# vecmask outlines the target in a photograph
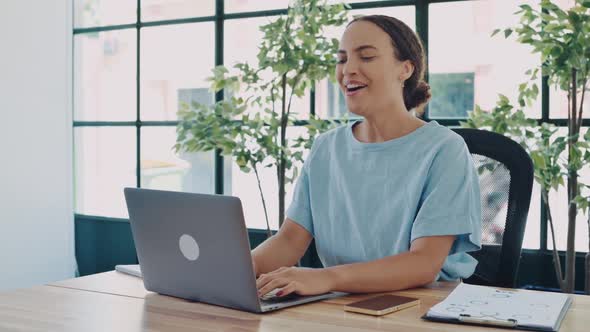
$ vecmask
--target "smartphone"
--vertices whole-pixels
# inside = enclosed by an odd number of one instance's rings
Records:
[[[415,298],[405,297],[388,294],[386,295],[382,295],[359,301],[345,305],[343,310],[347,311],[366,314],[370,315],[379,316],[387,314],[420,304],[420,300]]]

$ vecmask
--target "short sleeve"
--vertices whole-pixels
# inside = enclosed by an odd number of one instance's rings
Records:
[[[314,234],[310,200],[309,183],[308,171],[306,165],[304,165],[301,173],[296,183],[292,201],[286,213],[287,218],[291,219],[303,227],[313,236]]]
[[[292,220],[306,229],[311,235],[315,237],[312,214],[310,188],[310,178],[309,174],[313,158],[317,151],[319,146],[325,141],[325,134],[320,134],[315,140],[308,156],[305,161],[300,174],[296,182],[293,194],[292,202],[286,212],[286,217]]]
[[[411,242],[420,237],[450,235],[457,235],[448,257],[462,253],[479,250],[481,246],[481,208],[479,180],[466,144],[460,136],[454,134],[448,141],[444,143],[434,158],[423,189],[418,210],[411,231]]]

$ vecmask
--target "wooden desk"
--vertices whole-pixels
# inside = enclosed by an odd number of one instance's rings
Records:
[[[63,281],[47,285],[0,294],[0,330],[55,331],[204,331],[373,331],[507,331],[503,329],[433,323],[419,319],[430,307],[443,299],[455,287],[454,283],[435,283],[426,288],[414,289],[399,292],[395,294],[418,297],[422,300],[422,305],[381,317],[373,317],[343,311],[341,305],[374,295],[356,295],[293,307],[265,314],[255,314],[159,295],[145,291],[141,279],[114,272],[109,272],[91,276]],[[587,331],[590,324],[590,296],[574,296],[574,302],[563,323],[560,331]]]

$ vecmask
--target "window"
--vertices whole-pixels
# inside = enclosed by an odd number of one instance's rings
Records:
[[[567,187],[562,187],[557,191],[552,191],[549,195],[550,204],[555,225],[556,239],[556,245],[559,250],[566,250],[567,240],[566,236],[567,230],[568,211],[567,204]],[[553,86],[549,86],[549,115],[551,120],[567,118],[567,95]],[[575,247],[575,251],[588,252],[588,241],[589,237],[588,230],[588,220],[586,215],[578,213],[576,222]],[[586,168],[581,171],[579,181],[586,184],[590,183],[590,170]],[[568,9],[574,4],[574,0],[555,0],[554,2],[563,9]],[[590,115],[590,103],[586,101],[584,106],[583,117],[587,119]],[[550,235],[548,234],[547,248],[552,249],[553,247]],[[564,136],[567,132],[567,127],[559,128],[559,134]],[[580,135],[584,135],[588,129],[586,126],[580,129]],[[581,93],[578,97],[578,106],[581,98]],[[588,99],[588,90],[586,96]]]
[[[214,193],[214,152],[205,152],[176,154],[172,149],[175,142],[176,113],[179,103],[192,101],[213,102],[214,98],[205,79],[215,64],[215,35],[213,18],[206,22],[184,22],[180,24],[158,24],[139,27],[142,21],[137,22],[137,1],[86,1],[75,1],[76,27],[74,34],[74,63],[75,189],[76,193],[75,212],[80,214],[122,218],[128,217],[123,195],[123,187],[139,187],[208,193]],[[178,1],[144,0],[142,4],[142,20],[152,21],[214,14],[215,1]]]
[[[140,120],[145,121],[173,121],[177,120],[180,93],[186,93],[187,89],[197,90],[202,92],[208,91],[209,85],[206,80],[215,64],[214,57],[214,49],[209,45],[214,45],[214,25],[210,22],[158,26],[142,28],[141,33],[140,75],[141,79],[140,108]],[[211,92],[208,97],[198,101],[213,102],[214,97]]]
[[[136,23],[136,12],[137,0],[74,0],[74,27],[79,28],[103,26],[107,26]]]
[[[454,118],[464,118],[468,116],[468,112],[474,109],[474,72],[467,72],[465,73],[434,73],[430,74],[429,81],[432,91],[435,91],[432,101],[428,104],[430,109],[433,110],[430,114],[434,113],[443,114],[447,117]]]
[[[74,88],[75,92],[74,99],[74,121],[135,121],[136,107],[136,32],[131,29],[117,30],[83,34],[75,34],[74,39]]]
[[[255,175],[242,173],[227,157],[221,172],[216,173],[215,152],[178,154],[171,150],[176,138],[177,110],[180,103],[195,101],[211,103],[216,100],[205,80],[215,65],[222,63],[230,68],[236,61],[255,63],[261,34],[258,27],[285,13],[289,0],[270,1],[252,0],[141,0],[123,0],[74,0],[74,111],[76,214],[127,218],[122,189],[128,186],[193,192],[233,194],[243,200],[248,228],[266,228]],[[425,41],[428,54],[428,79],[434,94],[425,117],[453,127],[477,104],[486,109],[493,107],[500,92],[513,99],[517,84],[526,80],[525,70],[541,61],[527,47],[499,36],[489,37],[494,29],[514,26],[518,19],[513,14],[521,3],[537,5],[535,0],[511,1],[475,0],[453,1],[363,1],[352,1],[351,15],[380,13],[397,17],[418,32]],[[326,118],[338,118],[347,113],[343,96],[335,84],[324,80],[302,98],[293,101],[293,109],[303,121],[311,113]],[[523,247],[535,249],[552,246],[540,235],[545,224],[540,212],[540,190],[535,184]],[[563,95],[550,87],[550,102],[543,104],[541,96],[526,112],[530,116],[561,125],[566,112]],[[260,171],[272,228],[278,227],[276,173],[270,168]],[[566,229],[565,189],[551,193],[558,236],[562,239]],[[575,248],[585,252],[588,235],[584,220],[580,215]],[[289,127],[289,135],[303,134],[306,130],[300,126]],[[327,37],[340,38],[343,28],[326,31]],[[287,185],[286,205],[290,202],[293,185]],[[571,0],[557,0],[564,8],[571,4]],[[586,104],[585,115],[590,114],[590,103]],[[556,245],[562,250],[565,244],[561,241]],[[587,179],[589,174],[583,173],[582,180]],[[223,191],[218,187],[222,179]],[[216,25],[224,28],[216,31]]]
[[[174,0],[141,0],[141,20],[145,22],[150,21],[168,20],[194,17],[209,16],[213,16],[215,13],[215,5],[214,1]]]
[[[257,56],[260,42],[262,39],[263,35],[259,27],[269,23],[278,17],[267,17],[261,17],[241,19],[233,19],[225,21],[224,52],[224,62],[227,67],[231,68],[237,63],[242,63],[246,62],[253,66],[257,66],[258,62]],[[293,97],[291,109],[299,119],[304,120],[308,118],[309,114],[309,92],[302,98]],[[262,79],[269,79],[262,72]]]
[[[556,191],[552,189],[549,193],[549,199],[556,235],[556,245],[559,250],[565,250],[567,245],[567,227],[568,219],[567,188],[563,186]],[[588,221],[587,216],[579,212],[576,219],[575,244],[575,250],[583,252],[588,251]],[[586,166],[580,173],[579,181],[586,184],[590,183],[590,170]],[[567,132],[567,127],[559,128],[558,135],[565,136]],[[548,231],[548,240],[547,247],[552,250],[553,246],[551,239],[550,231]],[[581,128],[580,133],[583,136],[589,128]],[[563,152],[562,157],[565,161],[567,158],[567,154]]]
[[[74,134],[75,148],[75,199],[76,212],[82,214],[126,218],[128,217],[123,194],[123,187],[136,187],[135,174],[137,165],[135,156],[136,136],[135,129],[131,127],[106,127],[80,126],[75,128]]]
[[[225,13],[247,12],[269,10],[282,9],[287,8],[290,0],[275,0],[271,1],[257,0],[225,0]]]
[[[225,25],[224,52],[224,63],[231,68],[237,62],[246,62],[254,66],[258,64],[257,56],[258,52],[258,47],[263,36],[258,27],[269,23],[278,16],[272,17],[262,17],[226,20]],[[228,182],[231,180],[231,186],[226,186],[225,193],[239,197],[242,201],[246,223],[248,227],[266,229],[266,222],[258,185],[255,174],[242,172],[236,164],[232,163],[231,178],[225,178]],[[260,168],[261,184],[265,197],[269,221],[271,228],[278,229],[278,185],[276,172],[275,168]],[[310,105],[309,92],[302,98],[293,97],[291,112],[296,113],[297,118],[304,120],[309,116]],[[293,137],[293,133],[302,134],[307,131],[302,127],[289,127],[287,131],[287,137]],[[286,205],[290,200],[293,187],[289,185],[286,188]],[[243,2],[247,4],[248,0]]]
[[[541,59],[537,56],[532,54],[531,49],[513,40],[507,40],[500,36],[490,37],[492,30],[517,25],[518,17],[512,14],[519,9],[518,5],[524,3],[532,3],[536,1],[507,1],[480,0],[470,1],[449,2],[429,4],[429,55],[428,59],[430,82],[436,88],[446,87],[441,91],[436,89],[429,107],[429,117],[433,119],[442,118],[464,118],[476,103],[484,109],[490,109],[495,105],[499,92],[514,100],[518,92],[517,85],[529,79],[524,72]],[[540,118],[541,112],[540,97],[538,102],[526,111],[529,116]],[[540,76],[537,82],[540,89],[541,83]]]

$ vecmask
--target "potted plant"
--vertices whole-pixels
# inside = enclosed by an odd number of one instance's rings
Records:
[[[297,120],[291,109],[292,97],[302,97],[307,89],[313,89],[316,82],[327,77],[334,78],[338,40],[324,37],[324,28],[342,26],[347,20],[346,12],[347,6],[343,4],[328,5],[326,0],[296,0],[288,9],[288,14],[260,27],[264,35],[258,54],[258,64],[254,67],[247,63],[238,63],[232,68],[237,72],[232,74],[226,66],[219,66],[213,69],[213,76],[209,78],[212,91],[224,91],[225,99],[210,105],[196,103],[181,106],[178,113],[180,122],[177,127],[176,151],[204,151],[219,149],[224,155],[232,156],[242,171],[255,173],[266,220],[268,237],[272,235],[269,222],[264,193],[260,184],[259,170],[263,167],[272,167],[276,169],[279,207],[278,220],[280,226],[285,218],[285,186],[299,176],[296,161],[302,161],[304,151],[310,147],[316,135],[334,126],[334,122],[321,120],[311,114],[307,122],[308,133],[291,139],[287,138],[287,130]]]
[[[575,270],[575,229],[576,217],[579,211],[588,212],[590,197],[587,184],[580,182],[579,173],[590,161],[590,131],[584,135],[580,135],[586,91],[590,74],[590,0],[575,0],[575,4],[567,10],[562,9],[549,0],[541,0],[539,10],[523,3],[516,14],[520,15],[520,23],[516,27],[503,29],[504,37],[516,36],[518,42],[533,46],[533,53],[539,53],[541,57],[541,65],[525,72],[530,76],[530,80],[519,85],[518,102],[514,106],[507,97],[501,95],[495,107],[489,112],[483,111],[478,105],[462,126],[476,128],[484,128],[507,135],[521,144],[531,155],[534,165],[535,178],[541,187],[542,195],[542,203],[547,213],[553,245],[553,257],[556,276],[561,290],[570,293],[574,292]],[[527,118],[522,110],[538,97],[539,89],[536,83],[539,74],[547,78],[549,85],[555,86],[567,94],[568,113],[566,134],[561,135],[555,126],[547,123],[538,124],[537,120]],[[567,228],[567,246],[565,264],[565,270],[562,269],[556,246],[554,227],[555,221],[552,216],[548,197],[551,190],[556,190],[561,186],[567,186],[568,221]],[[590,293],[590,257],[587,253],[586,260],[585,291]],[[590,213],[588,213],[588,225],[590,233]],[[494,35],[503,30],[497,29],[491,34]]]

